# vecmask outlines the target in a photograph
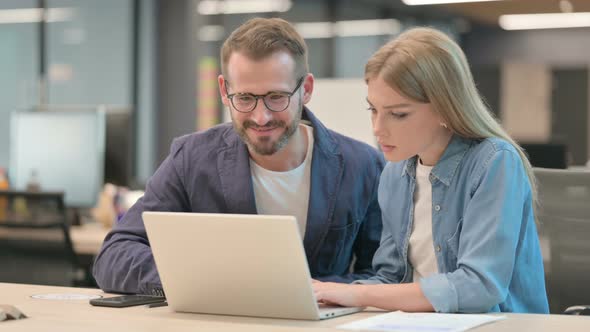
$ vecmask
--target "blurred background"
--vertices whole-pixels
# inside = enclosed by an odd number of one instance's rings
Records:
[[[362,80],[365,62],[380,46],[406,29],[416,26],[432,26],[445,31],[462,46],[471,65],[478,88],[492,111],[509,131],[525,148],[535,166],[585,171],[590,149],[589,136],[590,0],[500,0],[494,1],[376,0],[0,0],[0,190],[10,188],[14,196],[0,198],[0,218],[13,225],[31,226],[32,207],[67,217],[66,225],[87,223],[83,219],[102,219],[107,228],[142,192],[127,196],[133,189],[143,189],[147,180],[168,153],[172,139],[228,120],[219,98],[216,78],[219,73],[219,51],[224,39],[243,22],[252,17],[279,17],[292,21],[308,43],[310,67],[318,82],[310,107],[327,126],[374,145],[365,103],[366,88]],[[40,204],[44,192],[55,193],[56,205]],[[100,245],[104,232],[97,236],[95,247]],[[38,196],[38,204],[30,201],[35,191]],[[78,271],[75,279],[87,278]],[[91,258],[95,248],[84,253]],[[81,285],[91,285],[92,281],[87,279]],[[91,208],[102,205],[99,212]]]
[[[218,55],[221,44],[231,31],[249,18],[257,16],[284,18],[296,24],[309,46],[311,72],[321,81],[311,105],[330,124],[331,118],[361,117],[369,124],[364,108],[365,86],[360,83],[358,110],[347,106],[329,93],[324,97],[321,82],[338,80],[344,90],[351,84],[361,82],[365,62],[378,47],[405,29],[418,25],[434,26],[452,35],[465,50],[480,90],[492,110],[515,137],[523,143],[553,143],[567,147],[567,165],[585,165],[588,158],[588,70],[590,55],[590,2],[585,0],[517,0],[468,2],[432,5],[410,5],[441,1],[431,0],[225,0],[0,0],[0,167],[10,170],[10,113],[20,110],[92,110],[103,104],[107,120],[106,154],[104,175],[106,181],[141,188],[167,153],[173,137],[211,126],[224,120],[215,80],[219,67]],[[557,13],[554,20],[512,16],[507,15]],[[362,140],[370,140],[370,127],[358,132]],[[345,133],[356,134],[343,123]],[[570,18],[565,15],[587,15]]]

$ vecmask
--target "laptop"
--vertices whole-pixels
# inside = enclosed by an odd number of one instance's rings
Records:
[[[295,217],[288,216],[156,212],[143,212],[143,219],[157,268],[169,306],[175,311],[182,312],[309,320],[320,320],[358,312],[364,308],[334,307],[318,305],[314,295],[307,261]]]

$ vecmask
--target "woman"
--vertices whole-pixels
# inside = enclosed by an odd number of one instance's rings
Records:
[[[365,66],[365,79],[368,85],[368,100],[374,133],[386,158],[389,162],[382,174],[378,192],[384,226],[380,247],[372,261],[377,275],[369,280],[358,281],[351,285],[314,282],[317,301],[348,306],[372,306],[390,310],[452,312],[548,312],[543,265],[535,223],[534,208],[536,189],[532,168],[523,152],[488,112],[476,89],[465,56],[459,46],[443,33],[427,28],[417,28],[405,32],[376,52]]]

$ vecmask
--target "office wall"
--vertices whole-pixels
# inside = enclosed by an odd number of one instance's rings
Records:
[[[172,1],[159,1],[157,26],[158,32],[158,70],[157,74],[158,78],[157,125],[158,144],[157,153],[158,164],[168,155],[171,142],[174,138],[194,131],[196,127],[196,64],[198,58],[194,55],[197,51],[196,44],[196,34],[198,22],[195,18],[197,1],[187,0],[176,0]]]
[[[334,60],[336,64],[334,77],[343,78],[360,78],[364,77],[364,67],[366,63],[371,56],[377,49],[384,44],[384,40],[392,36],[363,36],[361,37],[343,37],[335,39],[335,51],[336,55]]]
[[[136,134],[136,162],[135,169],[136,179],[140,184],[145,183],[155,170],[157,139],[156,134],[157,129],[156,125],[157,109],[157,77],[156,73],[157,57],[157,0],[143,0],[139,2],[138,25],[137,77]]]
[[[39,22],[0,24],[0,102],[0,166],[8,166],[8,155],[9,113],[16,109],[29,109],[43,102],[55,105],[63,105],[70,109],[76,105],[89,105],[104,104],[122,106],[129,109],[134,102],[134,61],[133,57],[134,39],[134,0],[46,0],[49,18],[53,9],[65,10],[67,15],[64,19],[55,21],[50,20],[42,26]],[[0,9],[26,8],[35,10],[40,2],[35,0],[1,0]],[[41,62],[43,62],[46,83],[43,90],[40,84],[41,72]],[[44,31],[44,46],[41,50],[41,31]],[[129,145],[134,142],[122,142]],[[154,137],[153,130],[149,134]],[[46,96],[42,101],[41,95]],[[149,69],[149,63],[145,68]]]
[[[498,117],[500,112],[500,97],[501,75],[500,65],[477,65],[471,67],[473,77],[479,93],[483,98],[491,113]]]
[[[552,97],[552,135],[556,141],[565,143],[568,145],[572,160],[570,161],[575,165],[585,165],[588,160],[588,118],[589,98],[588,93],[590,76],[588,67],[581,68],[556,69],[552,71],[553,92]]]
[[[9,124],[10,113],[18,108],[28,108],[37,103],[39,97],[38,90],[39,52],[38,48],[39,28],[38,23],[14,23],[12,24],[0,24],[0,153],[0,167],[8,168],[9,159],[9,137],[10,131]],[[2,0],[0,4],[0,10],[26,8],[33,8],[36,4],[37,0]]]
[[[333,75],[334,60],[332,56],[332,47],[333,43],[329,39],[322,38],[318,39],[310,39],[306,40],[308,47],[308,52],[310,71],[317,77],[329,77]],[[330,16],[330,11],[329,4],[325,1],[302,0],[295,3],[291,10],[282,15],[283,18],[291,22],[319,22],[328,20]]]
[[[590,64],[590,28],[519,31],[506,31],[498,29],[484,29],[480,28],[465,36],[462,45],[468,57],[473,65],[490,64],[498,64],[504,61],[515,61],[535,63],[542,63],[547,65],[560,67]]]
[[[545,30],[511,31],[487,28],[477,28],[463,38],[462,45],[472,66],[476,68],[488,68],[501,67],[507,63],[529,64],[533,66],[545,66],[552,76],[549,80],[550,132],[550,138],[557,141],[569,143],[574,164],[584,164],[590,154],[590,84],[569,84],[567,88],[563,84],[559,85],[557,77],[569,82],[569,77],[578,82],[583,81],[583,77],[575,78],[570,75],[555,75],[555,73],[574,70],[582,72],[590,68],[590,28],[580,28]],[[539,83],[533,79],[526,79],[521,79],[524,86],[517,89],[533,88]],[[574,108],[569,107],[564,96],[568,95],[575,96],[577,102]],[[518,125],[526,128],[532,125],[530,121],[521,121]],[[580,106],[586,110],[583,116],[579,111]],[[540,100],[529,100],[531,104],[536,104]],[[576,124],[566,129],[567,124]],[[573,88],[577,91],[566,91]],[[546,119],[544,114],[541,119]]]
[[[326,127],[376,147],[376,142],[372,130],[370,114],[366,100],[367,94],[367,87],[363,79],[358,78],[354,79],[318,79],[315,83],[313,96],[308,106]]]
[[[87,104],[133,105],[132,89],[133,79],[133,28],[133,0],[47,0],[47,8],[71,8],[74,14],[66,21],[47,24],[46,63],[48,78],[48,103],[56,105],[70,104]]]
[[[503,126],[518,142],[548,142],[551,138],[551,72],[549,67],[541,64],[507,62],[501,65],[501,117]]]

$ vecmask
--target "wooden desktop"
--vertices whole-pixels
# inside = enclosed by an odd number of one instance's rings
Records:
[[[172,312],[169,307],[150,308],[143,306],[120,308],[92,307],[87,300],[44,300],[32,298],[31,295],[72,293],[80,294],[110,296],[97,289],[74,288],[0,283],[1,303],[15,306],[30,318],[0,322],[0,329],[4,332],[16,331],[21,332],[42,330],[67,332],[72,331],[98,331],[102,332],[133,331],[247,331],[263,332],[267,331],[286,332],[303,330],[308,331],[336,331],[335,327],[356,320],[370,317],[383,311],[369,310],[355,314],[322,321],[297,321],[293,320],[182,313]],[[590,330],[590,316],[543,315],[529,314],[503,314],[507,319],[473,329],[477,332],[495,331],[512,332],[524,332],[528,331],[541,332],[557,331],[584,332]]]

